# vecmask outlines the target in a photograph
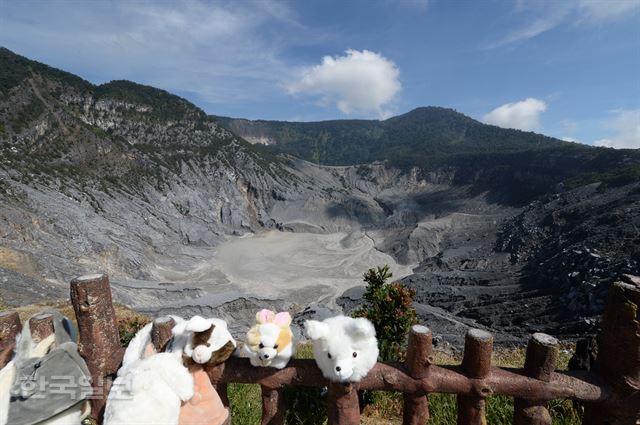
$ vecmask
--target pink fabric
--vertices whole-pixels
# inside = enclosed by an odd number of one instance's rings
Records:
[[[227,419],[229,414],[228,410],[224,406],[220,398],[210,381],[208,376],[201,366],[191,370],[194,380],[194,394],[193,398],[183,404],[180,410],[179,425],[223,425]]]
[[[144,354],[143,352],[142,358],[145,359],[155,354],[156,354],[156,352],[155,348],[151,342],[149,342],[145,347]]]
[[[287,326],[289,325],[291,321],[291,317],[289,313],[287,312],[281,312],[276,314],[273,320],[273,323],[281,327]]]
[[[258,323],[264,324],[272,321],[275,313],[267,309],[263,309],[258,313],[257,318]]]

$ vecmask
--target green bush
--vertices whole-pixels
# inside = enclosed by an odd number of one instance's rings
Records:
[[[372,322],[376,330],[380,352],[380,357],[383,361],[402,360],[406,347],[406,338],[411,326],[417,323],[415,310],[412,305],[415,291],[406,287],[398,282],[387,284],[387,280],[392,277],[389,266],[369,269],[364,275],[364,281],[368,284],[364,295],[365,305],[354,312],[354,317],[365,317]]]
[[[135,337],[136,333],[148,323],[148,321],[140,320],[136,318],[132,320],[125,318],[117,319],[117,325],[119,334],[120,342],[123,347],[128,347],[131,340]]]

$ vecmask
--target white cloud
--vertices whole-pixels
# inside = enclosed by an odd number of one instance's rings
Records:
[[[636,0],[579,0],[578,3],[579,12],[582,18],[595,23],[610,21],[626,17],[640,10],[640,1]]]
[[[252,0],[239,2],[218,1],[160,2],[116,2],[110,3],[51,1],[43,3],[36,8],[18,3],[0,7],[0,38],[5,46],[21,54],[90,78],[96,83],[115,79],[128,79],[162,88],[178,94],[188,93],[205,103],[226,104],[245,102],[263,98],[278,90],[278,83],[291,69],[282,60],[282,51],[293,44],[300,45],[305,43],[305,38],[281,37],[270,30],[275,27],[284,32],[314,31],[302,28],[286,2]],[[46,49],[42,49],[42,40],[46,40]]]
[[[539,115],[546,110],[547,107],[544,101],[533,98],[528,98],[521,101],[505,104],[491,111],[483,117],[483,122],[506,128],[514,128],[529,131],[535,130],[539,128]]]
[[[505,46],[511,44],[528,40],[561,26],[589,26],[605,24],[625,19],[640,11],[640,1],[636,0],[571,0],[555,1],[534,0],[530,1],[519,1],[515,3],[514,12],[524,16],[525,23],[509,32],[498,40],[486,46],[490,49]]]
[[[558,9],[555,9],[544,16],[536,19],[525,25],[512,31],[501,39],[489,45],[488,48],[495,48],[530,39],[546,32],[556,27],[564,20],[567,15],[568,11],[562,7]]]
[[[345,114],[354,114],[374,115],[380,118],[385,118],[391,115],[389,107],[401,89],[401,84],[399,80],[399,71],[395,64],[378,53],[367,51],[347,50],[344,55],[335,57],[327,56],[323,57],[320,64],[303,69],[296,80],[285,85],[289,94],[307,94],[320,96],[320,104],[325,106],[334,105]]]
[[[400,6],[413,8],[419,10],[426,10],[429,5],[430,0],[386,0],[384,4],[391,5],[396,5]]]
[[[614,117],[606,122],[606,127],[614,131],[612,136],[594,141],[595,145],[617,148],[623,148],[640,149],[640,108],[633,110],[621,110],[613,111]]]

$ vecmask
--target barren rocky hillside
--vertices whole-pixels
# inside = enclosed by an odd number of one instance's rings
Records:
[[[536,151],[518,178],[526,184],[536,169],[545,172],[592,157],[588,174],[571,171],[553,176],[554,190],[540,198],[514,197],[514,185],[501,191],[495,182],[512,174],[514,163],[504,164],[510,171],[505,175],[498,160],[464,166],[472,157],[462,156],[451,162],[396,164],[382,161],[365,164],[322,165],[246,142],[239,126],[234,134],[191,103],[161,90],[124,81],[95,86],[75,76],[0,50],[0,304],[17,305],[66,297],[69,278],[91,271],[107,271],[113,279],[116,300],[144,312],[217,314],[233,320],[240,330],[259,304],[291,309],[302,318],[356,305],[361,291],[357,286],[364,268],[391,262],[398,277],[418,291],[417,304],[420,315],[439,334],[449,339],[467,325],[487,327],[507,339],[506,332],[519,336],[536,329],[568,336],[593,329],[606,286],[621,272],[638,273],[639,190],[635,171],[639,153],[568,149]],[[526,150],[500,157],[502,161],[526,161]]]

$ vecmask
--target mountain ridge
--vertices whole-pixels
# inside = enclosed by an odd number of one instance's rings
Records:
[[[184,314],[208,314],[231,318],[239,328],[251,321],[255,308],[295,309],[305,319],[340,304],[346,311],[358,296],[329,280],[313,286],[287,288],[291,275],[277,276],[279,298],[260,296],[265,282],[249,288],[218,266],[216,252],[230,240],[277,235],[333,235],[332,254],[371,249],[414,271],[402,281],[419,291],[416,301],[420,317],[441,334],[463,335],[458,326],[483,327],[496,332],[497,339],[525,336],[527,332],[552,330],[558,335],[592,330],[606,288],[619,272],[640,274],[637,261],[640,212],[637,208],[640,152],[584,147],[539,135],[490,127],[445,108],[422,108],[383,122],[344,120],[321,123],[280,123],[278,128],[286,143],[273,146],[251,145],[240,127],[229,129],[188,101],[165,91],[123,80],[97,86],[69,74],[0,49],[0,210],[0,304],[20,304],[67,296],[67,281],[77,275],[102,269],[111,275],[116,300],[142,311]],[[321,149],[348,162],[340,167],[319,165]],[[230,255],[242,270],[254,270],[242,253]],[[565,256],[572,259],[570,276],[562,276]],[[517,141],[492,139],[494,134],[513,134]],[[521,312],[516,306],[524,299],[531,300],[531,308]],[[503,301],[517,314],[501,314]],[[372,146],[381,159],[368,163]],[[616,241],[610,240],[610,222],[616,225]],[[358,286],[363,269],[348,284]],[[301,258],[304,269],[316,259]],[[569,298],[573,306],[569,313],[563,307]],[[539,261],[551,272],[539,273]],[[583,299],[591,300],[588,308],[580,308]],[[593,253],[613,260],[598,260]],[[500,312],[500,320],[487,320]]]
[[[405,169],[417,167],[425,171],[436,169],[454,169],[453,182],[462,185],[473,185],[477,191],[488,191],[495,201],[515,205],[524,205],[539,196],[552,192],[565,185],[572,187],[600,180],[630,182],[640,180],[640,150],[622,150],[584,145],[564,141],[540,134],[484,124],[454,110],[440,107],[421,107],[404,114],[384,120],[336,120],[313,122],[292,122],[236,119],[223,117],[213,117],[231,131],[249,141],[268,144],[260,150],[296,156],[320,165],[353,165],[384,160],[388,165]]]

